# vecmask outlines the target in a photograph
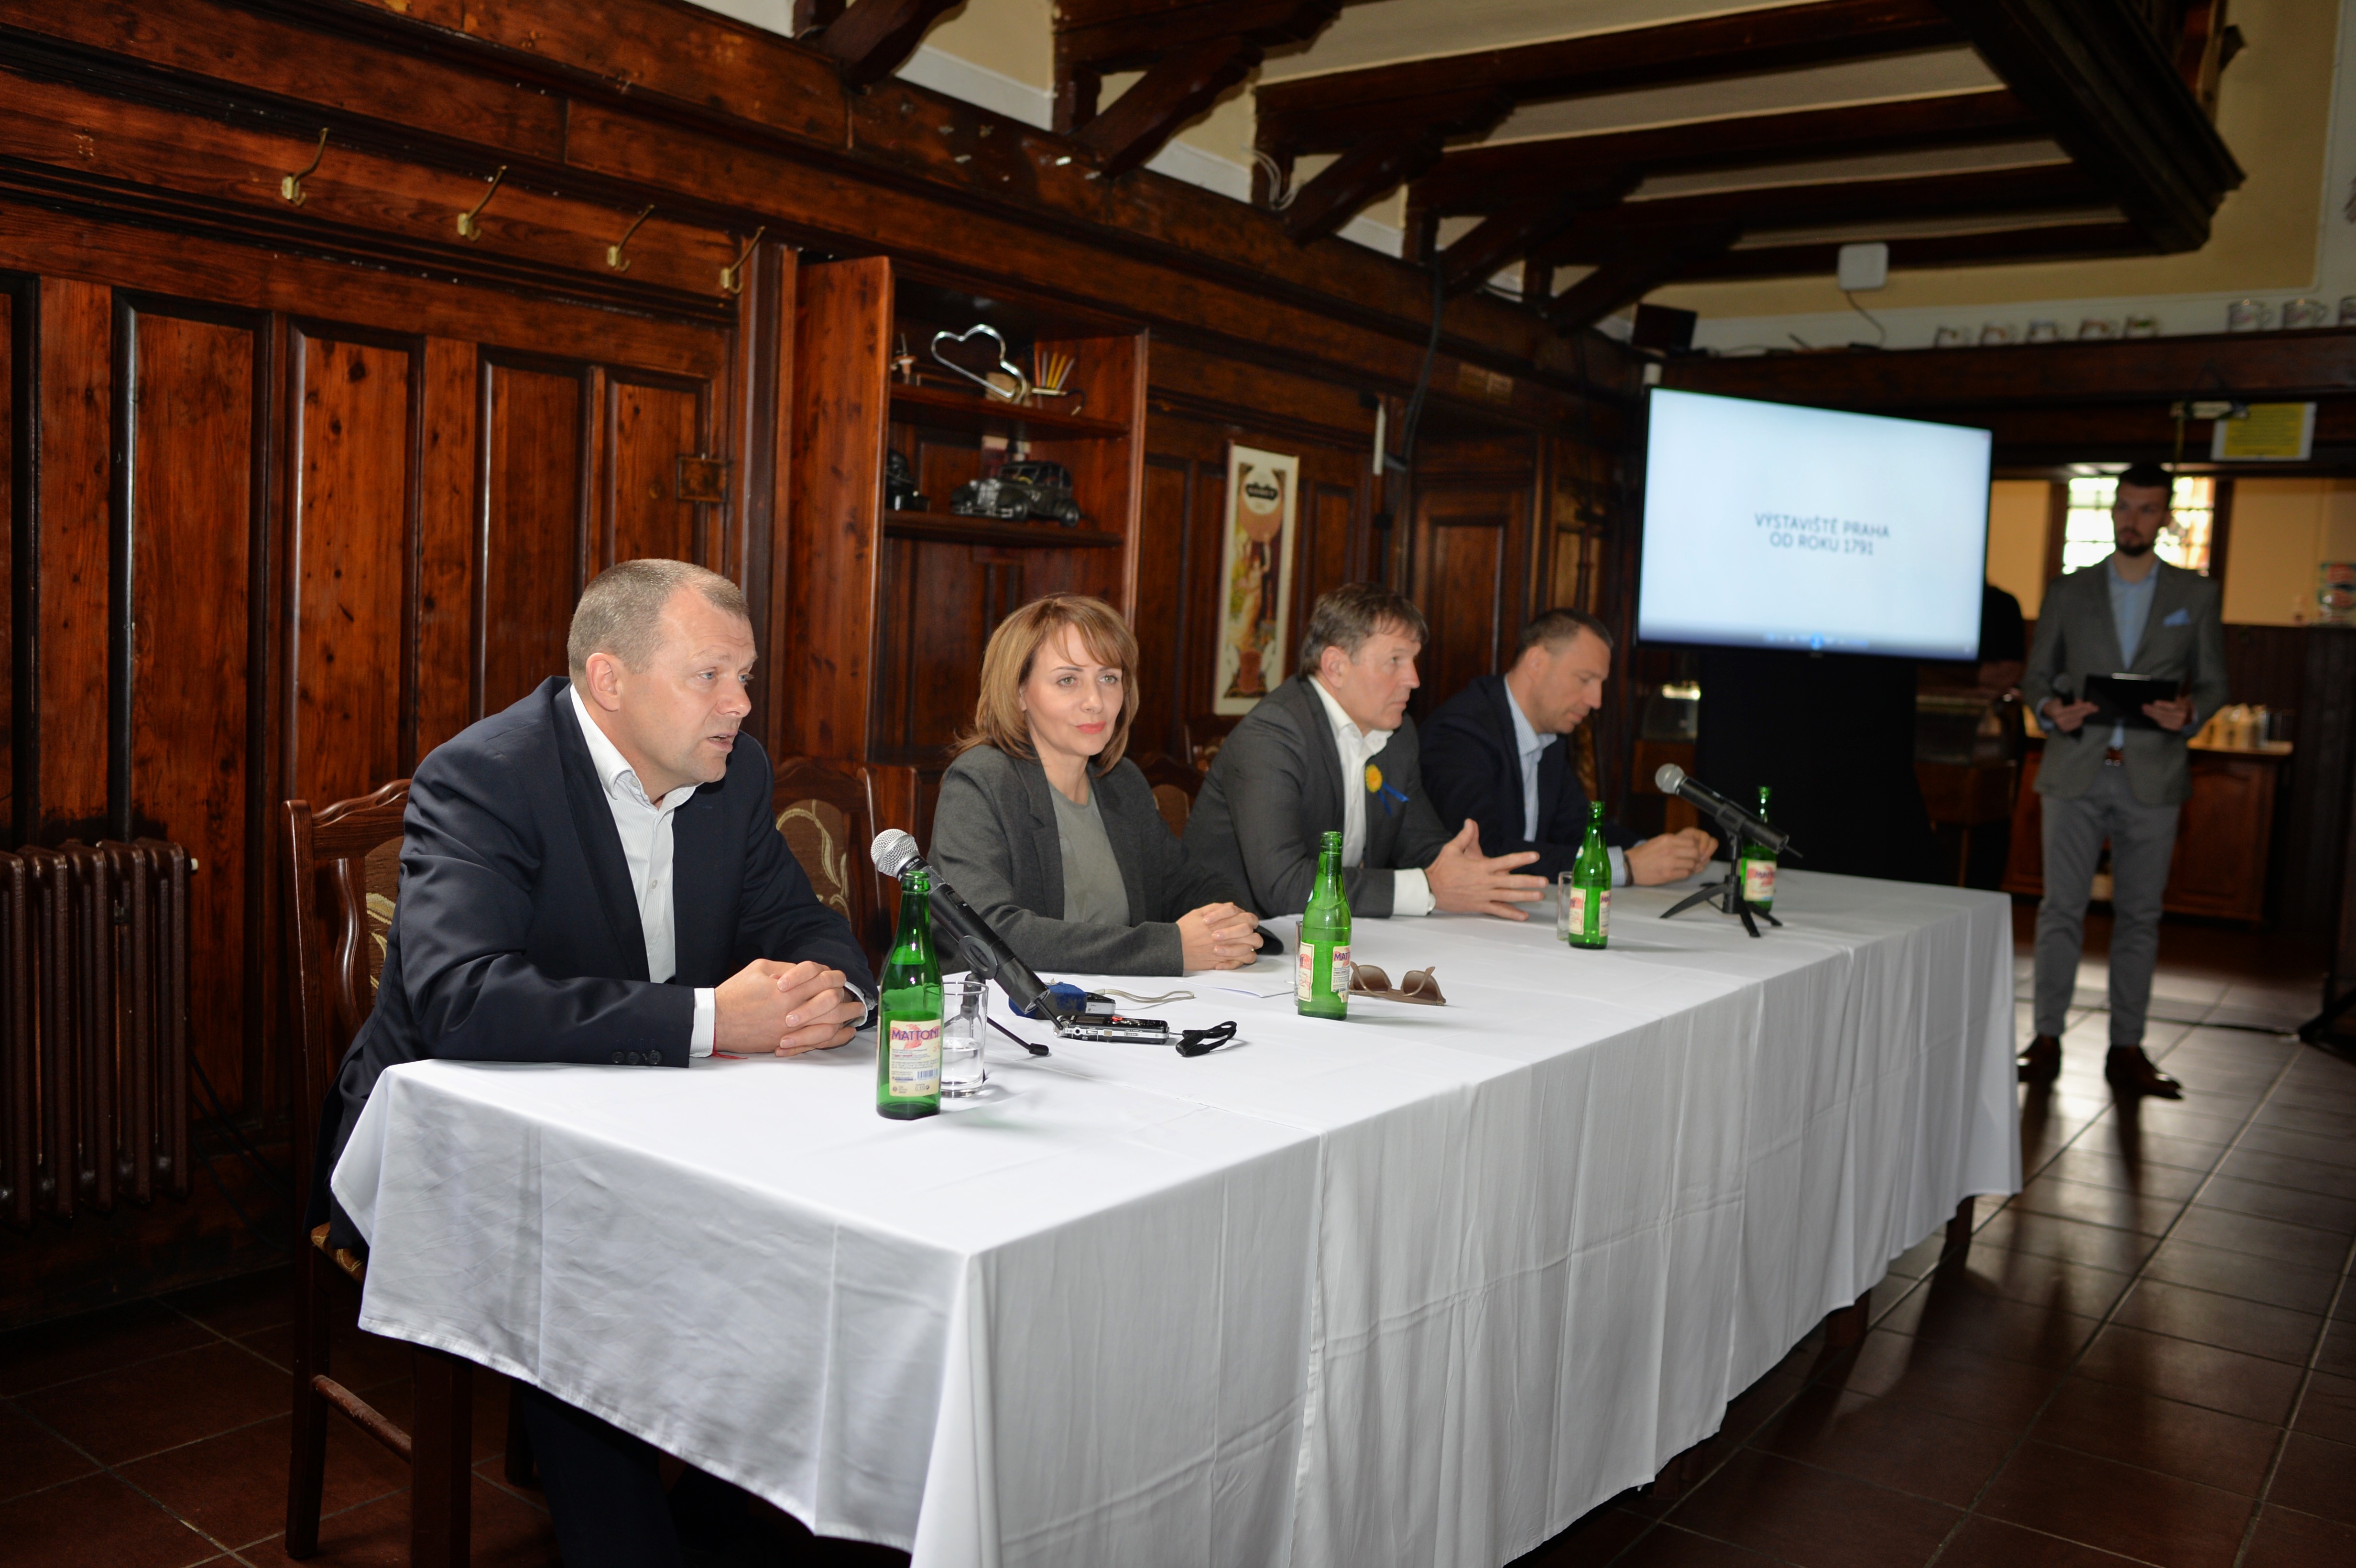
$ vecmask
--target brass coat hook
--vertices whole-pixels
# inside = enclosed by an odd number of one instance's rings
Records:
[[[605,260],[609,269],[618,272],[628,272],[631,262],[624,256],[624,251],[630,240],[656,208],[650,203],[633,221],[619,240],[607,247]]]
[[[292,205],[299,207],[308,199],[302,182],[317,169],[323,161],[330,129],[322,127],[313,159],[302,170],[282,176],[281,191],[283,198]]]
[[[477,219],[499,187],[508,170],[508,165],[500,165],[490,179],[485,195],[472,209],[457,216],[456,227],[460,235],[470,242],[479,240],[483,232]]]
[[[734,261],[720,270],[720,283],[723,291],[732,295],[741,294],[743,283],[743,271],[754,251],[766,232],[766,225],[757,229]]]

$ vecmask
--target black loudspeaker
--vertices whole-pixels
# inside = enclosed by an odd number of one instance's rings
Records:
[[[1633,347],[1668,353],[1681,353],[1690,350],[1697,315],[1697,312],[1640,303],[1636,309],[1632,341]]]

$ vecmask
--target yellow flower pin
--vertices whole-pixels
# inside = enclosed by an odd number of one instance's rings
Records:
[[[1383,785],[1383,776],[1379,768],[1370,762],[1365,768],[1365,787],[1369,793],[1379,793]]]

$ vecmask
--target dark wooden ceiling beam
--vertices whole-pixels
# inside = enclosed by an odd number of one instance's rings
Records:
[[[2008,89],[1996,89],[1933,97],[1689,123],[1667,126],[1466,148],[1445,153],[1433,168],[1416,181],[1413,203],[1441,216],[1487,212],[1600,167],[1631,167],[1653,174],[1749,166],[1798,158],[1825,158],[1988,143],[2037,135],[2041,123]]]
[[[1075,129],[1073,137],[1097,155],[1107,177],[1117,177],[1149,162],[1181,127],[1208,108],[1224,91],[1243,80],[1262,58],[1260,47],[1246,39],[1230,37],[1190,45],[1159,60],[1110,106]]]
[[[1814,0],[1806,4],[1338,72],[1263,85],[1258,92],[1258,145],[1274,156],[1344,152],[1365,134],[1423,117],[1421,103],[1472,91],[1501,91],[1515,101],[1543,101],[1745,75],[1954,45],[1967,41],[1964,30],[1928,0]]]
[[[1962,217],[2102,206],[2107,197],[2083,171],[2069,163],[1901,178],[1829,182],[1809,186],[1775,186],[1623,203],[1606,217],[1578,225],[1533,253],[1549,262],[1596,264],[1633,232],[1712,222],[1730,223],[1741,229],[1789,229],[1926,218]]]
[[[1741,234],[1739,225],[1723,221],[1703,221],[1660,227],[1640,234],[1623,237],[1592,271],[1540,307],[1556,330],[1569,333],[1589,325],[1681,275],[1687,266],[1732,247]]]
[[[1144,69],[1174,49],[1225,37],[1249,37],[1266,47],[1310,40],[1333,18],[1345,0],[1059,0],[1055,11],[1054,25],[1058,76],[1067,65],[1100,74]]]
[[[2056,139],[2162,251],[2193,250],[2206,241],[2211,216],[2226,193],[2242,184],[2244,174],[2174,64],[2173,43],[2156,35],[2137,0],[1936,0],[2008,86],[2036,112]]]
[[[1640,175],[1633,168],[1596,168],[1585,170],[1578,180],[1495,211],[1445,249],[1440,257],[1447,292],[1452,294],[1472,288],[1569,227],[1582,214],[1616,204],[1636,185]]]
[[[2119,221],[2026,227],[1950,235],[1906,237],[1889,240],[1890,269],[1905,270],[2151,254],[2153,246],[2134,225]],[[1790,276],[1831,275],[1837,271],[1839,241],[1736,249],[1687,269],[1681,282],[1722,282]]]
[[[847,85],[865,86],[886,78],[909,58],[932,23],[961,0],[856,0],[808,41],[813,48],[837,62]]]
[[[1499,94],[1476,92],[1458,96],[1440,118],[1406,123],[1372,134],[1298,188],[1283,214],[1287,233],[1303,244],[1336,232],[1369,202],[1407,179],[1439,156],[1447,137],[1494,124],[1509,107]]]
[[[1336,16],[1344,0],[1065,0],[1055,16],[1056,69],[1055,126],[1097,154],[1106,176],[1116,177],[1150,161],[1176,131],[1201,113],[1259,64],[1268,48],[1311,38]],[[1107,74],[1130,69],[1144,71],[1108,109],[1098,107],[1101,82]]]

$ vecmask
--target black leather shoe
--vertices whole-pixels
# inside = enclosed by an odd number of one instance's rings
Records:
[[[2062,1059],[2062,1044],[2057,1037],[2040,1034],[2018,1057],[2019,1080],[2023,1083],[2050,1083],[2059,1076]]]
[[[2152,1063],[2140,1047],[2112,1047],[2106,1059],[2105,1076],[2119,1093],[2178,1099],[2182,1098],[2182,1087],[2179,1082],[2164,1073]]]

